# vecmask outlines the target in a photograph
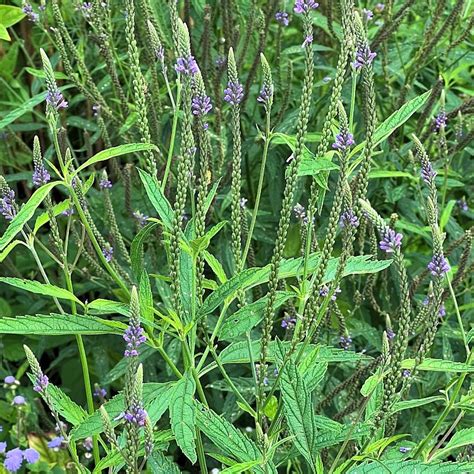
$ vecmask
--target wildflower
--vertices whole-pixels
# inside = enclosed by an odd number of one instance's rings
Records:
[[[405,378],[409,378],[411,375],[411,371],[407,369],[404,369],[402,373],[402,376]]]
[[[431,162],[427,161],[422,163],[421,174],[422,179],[425,183],[430,184],[432,180],[436,177],[437,173],[436,172],[433,168]]]
[[[60,109],[66,108],[68,107],[68,103],[64,98],[62,94],[59,90],[54,90],[56,91],[48,91],[47,95],[46,96],[46,101],[49,106],[57,111]]]
[[[106,244],[106,248],[105,246],[102,250],[102,253],[105,259],[108,263],[112,260],[114,251],[113,247],[109,244]]]
[[[81,10],[85,18],[89,18],[91,16],[92,10],[92,3],[90,2],[84,2],[77,8]]]
[[[336,135],[336,139],[332,146],[335,149],[342,151],[346,150],[346,149],[355,144],[355,142],[352,134],[348,132],[342,132]]]
[[[104,177],[104,178],[101,179],[99,183],[99,187],[102,189],[108,189],[112,188],[112,183],[109,179]]]
[[[90,451],[93,449],[93,441],[92,437],[89,437],[85,438],[82,444],[85,450]]]
[[[15,448],[7,452],[4,462],[4,467],[10,472],[17,472],[20,468],[22,464],[23,460],[23,454],[21,448]]]
[[[285,313],[285,315],[281,323],[281,327],[287,330],[291,329],[295,326],[296,322],[296,318],[293,317],[287,313]]]
[[[107,390],[98,386],[96,386],[93,395],[97,398],[105,398],[107,395]]]
[[[11,388],[16,388],[14,387],[20,385],[20,383],[14,376],[10,375],[9,375],[4,378],[4,383],[5,385],[10,387]]]
[[[302,44],[302,48],[304,48],[312,44],[313,40],[314,39],[313,34],[308,34],[305,38],[303,43]]]
[[[360,69],[371,64],[376,56],[376,53],[371,51],[369,46],[367,45],[357,48],[355,60],[352,64],[355,69]]]
[[[49,173],[42,162],[35,162],[34,167],[34,169],[32,177],[33,184],[37,187],[39,187],[49,182],[51,178],[50,174]]]
[[[125,357],[138,357],[138,349],[140,345],[146,341],[143,328],[140,325],[140,310],[137,293],[135,287],[132,290],[130,306],[131,315],[129,325],[124,334],[123,338],[127,344],[124,354]]]
[[[13,190],[8,190],[3,196],[0,200],[0,212],[6,220],[11,220],[15,217],[16,213],[15,204],[15,194]]]
[[[59,448],[60,448],[64,440],[63,436],[59,436],[52,439],[52,440],[47,443],[47,446],[52,449]]]
[[[133,217],[137,220],[139,225],[143,227],[144,226],[145,226],[147,222],[148,216],[137,210],[133,212]]]
[[[41,373],[40,373],[36,379],[35,383],[33,387],[33,390],[40,393],[44,391],[47,387],[49,383],[49,379],[48,378],[45,374]]]
[[[352,209],[348,209],[341,214],[339,223],[341,227],[352,227],[357,228],[359,225],[359,220],[355,214],[354,213]]]
[[[435,131],[439,131],[443,126],[443,128],[446,126],[447,122],[447,116],[445,112],[444,111],[440,111],[436,117],[434,123],[434,129]]]
[[[444,256],[437,254],[439,255],[434,255],[427,267],[430,271],[433,276],[440,277],[444,275],[450,270],[450,266]]]
[[[329,292],[329,287],[327,285],[323,285],[319,290],[319,294],[321,297],[325,297],[328,296]]]
[[[316,9],[319,5],[320,4],[316,2],[313,0],[297,0],[295,1],[294,12],[298,14],[309,12],[312,9]]]
[[[187,75],[192,75],[196,74],[199,70],[197,63],[194,56],[190,55],[187,59],[182,57],[178,58],[175,67],[176,72]]]
[[[340,335],[340,339],[339,343],[342,349],[343,348],[345,350],[349,350],[350,346],[352,342],[352,338],[348,335],[346,336],[342,335],[341,337]]]
[[[208,114],[212,110],[212,105],[210,97],[203,95],[199,95],[192,98],[192,112],[195,116],[202,117]]]
[[[362,11],[364,19],[364,20],[368,22],[369,21],[373,19],[373,12],[371,10],[364,8]]]
[[[385,4],[381,3],[377,3],[375,7],[375,11],[378,13],[379,13],[383,12],[385,8]]]
[[[27,16],[28,20],[34,23],[38,22],[39,20],[39,14],[38,14],[34,12],[31,4],[25,3],[22,9],[23,13]]]
[[[430,300],[429,296],[426,296],[423,301],[422,303],[424,306],[428,306],[430,302]]]
[[[411,450],[409,449],[411,448],[405,447],[403,447],[403,446],[399,448],[399,450],[400,452],[405,454],[406,453]]]
[[[306,218],[306,214],[304,206],[300,205],[302,204],[297,203],[294,207],[293,210],[295,217],[301,220],[303,220]]]
[[[5,442],[0,442],[0,454],[1,454],[5,453],[7,445],[7,443]]]
[[[124,415],[125,420],[130,423],[140,427],[144,426],[146,421],[147,413],[138,403],[134,403]]]
[[[228,81],[227,87],[224,91],[224,100],[233,106],[237,106],[243,100],[244,94],[243,86],[238,82]]]
[[[440,308],[439,309],[438,315],[442,318],[443,317],[446,315],[446,309],[444,304],[441,304]]]
[[[396,334],[395,333],[391,328],[387,328],[387,329],[386,333],[389,340],[393,340],[394,339]]]
[[[279,11],[275,14],[275,18],[277,22],[284,26],[288,26],[289,24],[289,14],[283,11]]]
[[[31,448],[28,448],[23,451],[23,457],[26,462],[31,464],[35,463],[39,460],[40,456],[40,455],[35,449]]]
[[[71,207],[62,212],[62,215],[66,216],[67,217],[68,217],[74,214],[74,209],[75,208]]]
[[[19,406],[26,405],[26,401],[25,397],[21,396],[22,395],[18,395],[14,397],[12,403],[15,405]]]
[[[273,94],[273,88],[269,85],[264,83],[257,98],[257,101],[266,105],[267,104],[272,100]]]
[[[402,239],[403,239],[403,234],[397,233],[392,229],[386,227],[383,238],[379,243],[379,248],[387,253],[393,253],[396,249],[400,248]]]
[[[465,198],[464,197],[456,201],[457,204],[460,210],[464,212],[466,212],[470,209],[469,208]]]

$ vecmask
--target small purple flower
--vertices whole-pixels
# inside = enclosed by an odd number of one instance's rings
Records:
[[[46,98],[46,101],[49,106],[57,111],[61,109],[66,108],[68,107],[68,103],[64,98],[62,94],[59,90],[53,91],[55,92],[48,91]]]
[[[393,253],[396,249],[400,248],[402,239],[403,239],[403,235],[399,233],[396,233],[393,229],[387,228],[384,233],[383,239],[379,242],[379,246],[381,250],[385,251],[387,253]]]
[[[340,339],[339,343],[342,349],[347,350],[349,350],[352,343],[352,338],[348,335],[346,336],[342,335],[341,337],[340,335]]]
[[[23,460],[23,454],[21,448],[14,448],[6,453],[6,456],[4,462],[4,467],[10,472],[17,472],[20,468],[22,464]]]
[[[138,349],[140,345],[146,341],[143,328],[138,324],[135,325],[131,322],[129,327],[125,331],[123,338],[127,343],[126,347],[127,347],[124,353],[125,357],[138,357]]]
[[[300,14],[308,12],[312,9],[316,9],[319,5],[319,3],[318,3],[313,0],[296,0],[295,2],[294,11],[295,13]]]
[[[17,406],[19,406],[26,405],[26,401],[25,397],[21,396],[22,395],[18,395],[14,397],[12,403]]]
[[[93,448],[93,441],[92,437],[88,437],[83,441],[82,445],[86,451],[91,451]]]
[[[257,96],[257,101],[266,105],[272,100],[273,96],[273,88],[267,84],[264,84],[261,89],[258,98]]]
[[[430,297],[428,296],[426,296],[423,301],[422,303],[424,306],[428,306],[430,302]]]
[[[18,385],[19,383],[14,376],[10,375],[4,378],[4,383],[7,385]]]
[[[12,220],[16,216],[15,201],[15,194],[13,190],[8,190],[10,191],[6,192],[2,198],[0,198],[0,212],[6,220]]]
[[[39,14],[38,14],[34,12],[32,7],[30,4],[26,3],[23,7],[22,10],[24,14],[28,17],[28,20],[34,23],[35,23],[39,21]]]
[[[107,246],[102,249],[102,253],[105,259],[108,263],[112,260],[114,251],[113,247],[109,244],[107,244]]]
[[[287,12],[282,11],[278,11],[275,15],[275,18],[277,22],[284,26],[288,26],[289,24],[289,16]]]
[[[227,87],[224,91],[224,100],[230,104],[234,106],[239,105],[243,98],[244,94],[243,86],[238,82],[229,81]]]
[[[0,442],[0,454],[1,454],[5,453],[7,447],[7,443],[5,442]]]
[[[107,390],[98,386],[97,386],[94,391],[93,395],[97,398],[101,398],[102,399],[106,397],[107,395]]]
[[[440,111],[436,117],[434,123],[434,129],[435,131],[439,131],[443,126],[443,128],[446,126],[447,122],[447,116],[445,112],[444,111]]]
[[[391,328],[387,328],[387,329],[386,333],[389,340],[393,340],[395,337],[395,333]]]
[[[442,317],[446,316],[446,309],[444,304],[440,304],[442,305],[440,306],[438,315],[442,318]]]
[[[402,373],[402,376],[405,378],[409,378],[411,375],[411,371],[407,369],[404,369]]]
[[[427,162],[422,163],[421,172],[421,176],[424,182],[428,184],[430,184],[437,174],[432,165],[431,162],[427,161]]]
[[[352,134],[348,132],[342,132],[336,135],[336,139],[332,146],[335,150],[336,149],[340,151],[343,151],[352,146],[356,143],[355,142]]]
[[[400,446],[399,451],[404,454],[410,451],[410,448],[406,447],[401,447]]]
[[[24,458],[26,462],[31,464],[35,463],[39,460],[40,456],[40,454],[35,449],[31,448],[28,448],[23,451],[23,458]]]
[[[198,73],[199,69],[196,61],[194,56],[190,55],[187,59],[182,57],[178,58],[175,67],[176,72],[187,75],[194,75]]]
[[[441,277],[445,275],[450,269],[450,267],[445,257],[441,254],[442,255],[434,255],[427,267],[430,271],[433,276]]]
[[[355,214],[354,213],[352,209],[348,209],[341,214],[339,223],[341,227],[352,227],[357,228],[359,225],[359,220]]]
[[[112,183],[109,179],[105,178],[102,178],[99,183],[99,187],[102,189],[108,189],[112,188]]]
[[[47,443],[47,446],[52,449],[56,448],[60,448],[64,441],[64,440],[63,436],[58,436]]]
[[[141,227],[145,226],[149,217],[138,210],[133,212],[133,216],[138,222],[138,223]]]
[[[91,16],[92,8],[92,3],[90,2],[84,2],[77,8],[81,10],[84,16],[84,17],[88,18]]]
[[[385,8],[385,4],[381,3],[377,3],[375,7],[376,12],[379,13],[383,12]]]
[[[210,97],[204,95],[200,95],[192,98],[192,112],[195,116],[202,117],[208,114],[212,109],[212,105]]]
[[[314,39],[313,34],[308,34],[305,38],[303,43],[302,44],[302,48],[304,48],[311,45],[312,44]]]
[[[456,201],[457,204],[460,210],[464,212],[467,212],[469,209],[466,199],[464,197]]]
[[[71,207],[62,212],[62,216],[63,215],[67,217],[72,216],[74,213],[74,209],[75,208]]]
[[[43,185],[48,183],[50,181],[51,177],[49,173],[42,163],[36,164],[35,162],[35,165],[32,177],[33,184],[37,187],[39,187]]]
[[[319,290],[319,294],[321,297],[325,297],[328,296],[329,292],[329,287],[327,285],[323,285]]]
[[[146,421],[147,413],[141,406],[137,404],[133,404],[125,414],[124,417],[126,421],[139,427],[144,426]]]
[[[373,12],[371,10],[367,9],[364,8],[362,11],[364,20],[368,22],[369,21],[373,19]]]
[[[296,318],[295,318],[290,315],[286,313],[281,323],[281,327],[287,330],[291,329],[295,326],[296,322]]]
[[[371,51],[368,45],[358,48],[356,52],[356,56],[354,61],[352,64],[355,69],[361,69],[362,67],[370,65],[373,61],[376,56],[376,53]]]
[[[49,383],[49,379],[46,375],[41,373],[37,378],[33,387],[33,390],[40,393],[44,391],[47,387]]]

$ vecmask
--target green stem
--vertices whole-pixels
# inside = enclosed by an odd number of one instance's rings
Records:
[[[448,275],[447,278],[450,293],[453,301],[458,322],[462,337],[466,352],[467,359],[470,355],[470,350],[467,339],[467,336],[464,329],[462,320],[460,312],[454,290],[452,286],[450,277]]]

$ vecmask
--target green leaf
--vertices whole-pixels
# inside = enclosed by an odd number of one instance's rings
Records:
[[[254,302],[246,305],[241,308],[225,320],[218,334],[219,339],[226,340],[232,340],[243,334],[258,324],[263,319],[263,311],[269,298],[266,296]],[[295,294],[294,293],[288,292],[277,292],[274,308],[276,310]]]
[[[196,415],[197,426],[224,454],[241,462],[252,462],[262,459],[262,454],[253,441],[246,436],[229,422],[215,412],[196,401],[197,406]],[[261,466],[255,466],[253,471],[257,473],[264,474],[266,471]],[[271,472],[276,474],[276,470],[272,464],[268,462],[267,467],[270,468]]]
[[[54,409],[68,422],[75,426],[76,426],[83,422],[87,416],[87,412],[73,401],[58,387],[50,383],[49,383],[46,390]]]
[[[328,361],[321,361],[321,347],[317,347],[307,355],[298,365],[298,369],[304,379],[304,382],[310,393],[315,390],[318,385],[322,382],[327,371],[328,365]]]
[[[410,173],[402,171],[388,170],[378,169],[374,169],[369,172],[369,179],[393,178],[398,177],[405,177],[414,181],[418,181],[418,178],[414,176]]]
[[[157,225],[156,223],[149,223],[139,231],[140,232],[136,235],[131,244],[131,252],[132,270],[136,278],[138,279],[144,267],[143,254],[143,247],[146,240],[151,232]]]
[[[423,361],[417,368],[424,371],[447,372],[474,372],[474,365],[465,363],[439,359],[432,359],[428,358],[423,360]],[[415,365],[415,359],[407,359],[402,362],[402,368],[412,370]]]
[[[465,446],[474,444],[474,427],[470,427],[472,428],[462,429],[456,432],[449,441],[444,448],[437,451],[432,457],[432,459],[438,459],[446,457],[452,451],[458,448]]]
[[[45,78],[46,76],[44,70],[40,69],[36,69],[29,67],[25,67],[25,70],[31,75],[35,77],[41,78]],[[67,75],[59,71],[54,71],[54,75],[55,79],[60,80],[67,80],[69,79]]]
[[[176,440],[176,442],[182,451],[191,462],[195,463],[197,459],[195,439],[196,409],[194,402],[194,394],[196,389],[196,385],[190,370],[188,370],[180,380],[176,384],[170,402],[170,410],[171,428]]]
[[[218,279],[221,284],[227,281],[227,277],[223,267],[221,263],[217,260],[217,258],[208,252],[204,250],[203,255],[207,264],[208,264]]]
[[[141,276],[139,286],[139,298],[141,313],[143,318],[147,321],[153,322],[154,318],[153,311],[153,296],[150,283],[149,277],[146,271],[144,270]]]
[[[59,215],[70,208],[70,199],[67,199],[53,206],[52,210],[55,217]],[[37,217],[33,231],[35,235],[39,229],[44,225],[50,221],[49,213],[45,212]]]
[[[100,152],[93,156],[75,170],[73,176],[77,175],[81,171],[86,168],[96,163],[108,160],[112,158],[125,155],[136,152],[153,150],[155,151],[158,149],[155,145],[147,143],[133,143],[121,145],[104,150],[100,151]]]
[[[293,359],[290,359],[281,371],[280,387],[282,395],[285,415],[290,431],[293,436],[292,440],[298,450],[305,458],[313,472],[316,472],[314,455],[315,451],[314,447],[316,434],[317,430],[314,411],[309,390],[305,383],[304,379],[299,372]],[[285,357],[285,351],[282,344],[278,344],[278,356],[280,365]]]
[[[130,318],[130,312],[129,305],[124,303],[103,299],[97,299],[87,304],[87,310],[95,312],[99,314],[119,314]]]
[[[7,317],[0,318],[0,333],[9,334],[36,335],[50,336],[75,335],[93,335],[114,334],[121,335],[127,326],[125,324],[115,321],[107,321],[92,316],[64,314],[52,314],[48,315],[32,315],[18,316],[13,318]]]
[[[155,450],[152,454],[148,459],[148,465],[151,470],[152,474],[164,474],[162,473],[171,474],[181,474],[181,471],[178,466],[174,463],[172,459],[165,457],[165,455],[159,451]]]
[[[445,401],[444,397],[440,396],[425,397],[427,398],[401,401],[395,403],[392,409],[393,414],[394,413],[408,409],[414,408],[428,404],[438,401]]]
[[[15,241],[9,243],[0,253],[0,262],[3,262],[4,260],[15,247],[19,244],[23,244],[23,242],[19,240],[13,240]]]
[[[29,280],[11,277],[0,277],[0,282],[26,291],[31,293],[54,297],[67,300],[72,301],[84,306],[82,302],[71,292],[65,289],[57,287],[51,284],[47,284],[32,280]]]
[[[0,39],[7,41],[11,41],[11,38],[6,28],[3,24],[0,24]]]
[[[175,386],[171,382],[165,383],[143,383],[143,402],[152,423],[154,425],[168,408],[171,395]],[[80,424],[71,431],[71,439],[75,441],[99,434],[103,432],[104,428],[100,412],[98,410],[90,415]],[[121,420],[117,419],[124,410],[125,404],[124,395],[120,393],[108,401],[103,404],[114,426],[119,424]]]
[[[19,22],[26,16],[23,12],[21,8],[15,6],[5,5],[0,5],[0,24],[7,28],[12,26]]]
[[[102,380],[102,384],[106,385],[110,384],[126,374],[129,366],[127,358],[121,358],[117,364],[108,372]],[[156,349],[147,345],[139,347],[139,355],[137,359],[139,363],[142,363],[154,354],[156,354]]]
[[[23,228],[24,226],[33,215],[48,193],[56,186],[61,183],[58,180],[44,185],[35,191],[26,204],[22,206],[17,215],[13,218],[2,237],[0,239],[0,251],[4,249]]]
[[[377,460],[379,461],[366,462],[355,467],[348,471],[348,474],[379,474],[383,473],[410,474],[465,474],[474,470],[474,463],[470,462],[466,463],[453,463],[449,462],[443,463],[427,463],[417,460],[408,460],[404,461],[396,460]]]
[[[171,205],[162,192],[159,184],[156,179],[143,170],[138,169],[141,180],[145,188],[148,197],[151,203],[157,212],[162,222],[168,229],[172,229],[174,217],[174,212]]]
[[[237,463],[231,466],[220,471],[219,470],[220,474],[241,474],[248,471],[252,472],[252,468],[258,465],[260,461],[249,461],[247,462]]]
[[[452,213],[454,207],[456,203],[456,200],[450,200],[445,206],[442,212],[440,219],[440,230],[443,231],[443,230],[446,226]]]
[[[323,171],[328,172],[326,171],[336,170],[340,168],[338,166],[325,156],[326,157],[314,158],[310,159],[306,158],[303,158],[300,164],[298,171],[298,176],[313,176]]]

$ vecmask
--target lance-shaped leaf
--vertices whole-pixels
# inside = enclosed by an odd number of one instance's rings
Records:
[[[366,462],[349,470],[347,474],[380,474],[383,472],[401,474],[458,474],[463,474],[474,471],[474,462],[454,463],[450,462],[440,463],[427,463],[417,460],[378,460],[376,461]]]
[[[448,442],[445,447],[436,452],[432,457],[432,459],[440,459],[445,457],[454,450],[461,447],[474,444],[474,427],[470,427],[472,428],[462,429],[456,432]]]

